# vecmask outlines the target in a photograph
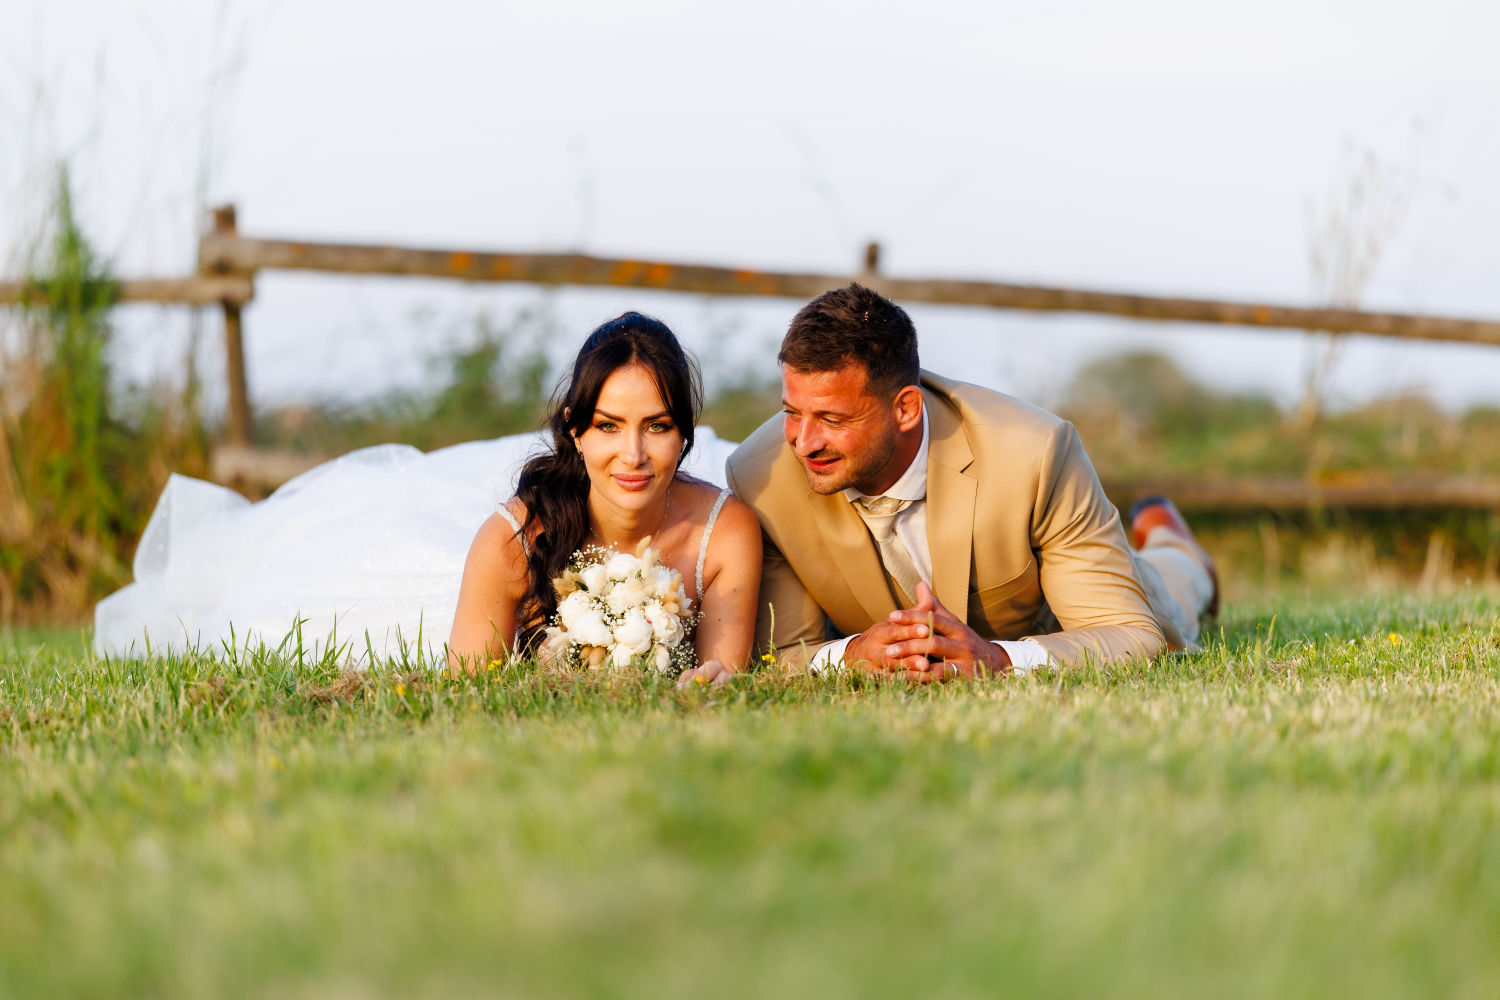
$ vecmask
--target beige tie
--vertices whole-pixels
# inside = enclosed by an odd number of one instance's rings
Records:
[[[881,496],[864,498],[856,502],[855,508],[867,526],[877,545],[883,565],[894,581],[909,606],[915,599],[916,585],[920,578],[910,554],[895,533],[895,517],[913,501]]]

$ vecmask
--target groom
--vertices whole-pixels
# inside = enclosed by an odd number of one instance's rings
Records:
[[[819,668],[840,662],[854,668],[895,672],[919,681],[1004,673],[1040,666],[1152,656],[1165,648],[1193,648],[1201,612],[1217,610],[1217,581],[1212,563],[1169,501],[1153,497],[1131,512],[1137,552],[1128,545],[1118,512],[1109,502],[1071,424],[1010,396],[920,371],[915,328],[903,308],[857,283],[813,299],[794,317],[778,354],[783,383],[783,412],[755,431],[728,460],[728,484],[759,516],[766,541],[756,648],[774,643],[782,659]]]

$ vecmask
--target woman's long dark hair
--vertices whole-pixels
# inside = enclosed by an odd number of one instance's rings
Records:
[[[531,647],[556,611],[557,599],[552,583],[589,536],[589,479],[574,437],[591,427],[603,383],[617,369],[638,364],[649,372],[684,443],[679,462],[691,451],[702,394],[701,379],[696,363],[685,353],[672,331],[661,321],[635,312],[627,312],[595,329],[583,344],[569,373],[554,391],[547,423],[553,437],[551,450],[526,462],[519,475],[516,494],[527,510],[522,536],[532,538],[527,563],[527,588],[517,609],[519,649]],[[532,536],[533,525],[541,529]]]

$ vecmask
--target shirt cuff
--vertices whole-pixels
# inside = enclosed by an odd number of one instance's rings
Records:
[[[1010,659],[1013,672],[1018,675],[1027,673],[1039,667],[1050,665],[1050,656],[1046,649],[1034,640],[1027,639],[1015,641],[994,640],[994,643],[1004,649]]]
[[[995,644],[1004,649],[1010,659],[1013,672],[1019,675],[1050,664],[1050,656],[1046,649],[1032,639],[1014,641],[994,640]],[[843,654],[848,644],[856,636],[849,636],[829,643],[821,647],[808,663],[808,671],[818,673],[831,669],[835,671],[843,669]]]
[[[820,648],[809,661],[808,670],[812,673],[820,673],[831,668],[835,672],[843,668],[843,654],[848,644],[856,636],[849,636],[829,643]]]

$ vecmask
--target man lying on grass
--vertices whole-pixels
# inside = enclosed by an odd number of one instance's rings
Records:
[[[756,646],[774,645],[783,659],[820,669],[835,663],[927,681],[998,674],[1090,658],[1103,661],[1155,655],[1164,648],[1193,649],[1201,615],[1217,611],[1218,587],[1213,564],[1172,504],[1161,496],[1144,500],[1132,511],[1133,551],[1071,424],[1013,397],[920,371],[915,328],[902,307],[854,283],[816,298],[795,316],[780,348],[784,412],[761,426],[730,456],[729,485],[758,515],[765,537]]]

